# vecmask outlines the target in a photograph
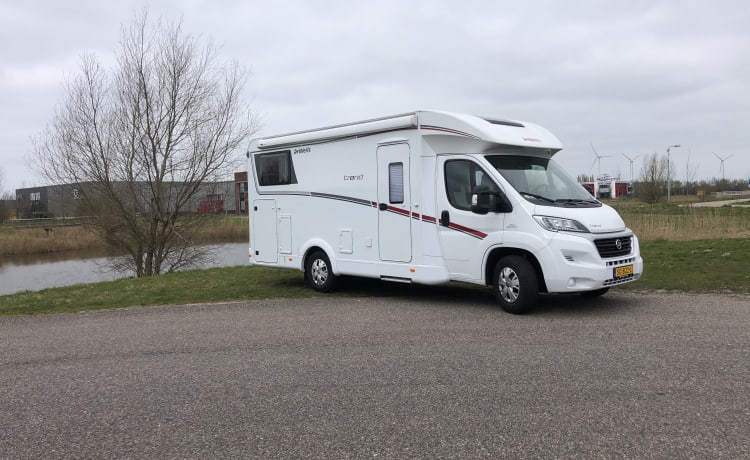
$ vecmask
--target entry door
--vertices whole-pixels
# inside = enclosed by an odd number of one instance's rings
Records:
[[[378,243],[380,259],[384,261],[407,262],[411,261],[411,203],[409,177],[409,145],[405,143],[400,143],[379,147],[377,151],[378,171],[378,202],[379,206],[378,219]]]

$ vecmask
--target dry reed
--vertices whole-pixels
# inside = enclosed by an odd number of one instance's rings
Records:
[[[739,238],[750,238],[750,209],[734,208],[706,208],[624,207],[618,209],[625,222],[635,233],[641,241],[665,240],[670,241],[690,241],[712,239]]]
[[[100,240],[98,236],[81,226],[68,226],[70,227],[34,228],[12,229],[3,229],[0,233],[0,255],[33,254],[59,252],[104,247],[104,243]]]
[[[42,228],[4,228],[0,225],[0,256],[22,254],[37,254],[79,250],[95,248],[104,248],[106,245],[98,235],[83,226],[53,227],[48,229]],[[209,221],[199,234],[195,244],[228,242],[233,241],[248,241],[248,217],[218,217]]]
[[[230,242],[235,242],[248,241],[249,237],[248,217],[233,217],[223,217],[212,219],[210,224],[202,228],[198,235],[199,243]]]

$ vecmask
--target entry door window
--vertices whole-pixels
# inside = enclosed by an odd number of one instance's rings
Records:
[[[389,177],[389,202],[392,204],[400,204],[404,203],[404,184],[403,163],[400,162],[396,163],[391,163],[388,165]]]

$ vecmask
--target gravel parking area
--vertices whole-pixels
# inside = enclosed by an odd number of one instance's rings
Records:
[[[467,299],[442,297],[354,298],[333,295],[321,298],[129,309],[31,317],[0,318],[0,458],[479,458],[750,458],[750,297],[693,294],[614,292],[596,300],[572,296],[543,296],[534,314],[519,317],[502,312],[490,296]]]

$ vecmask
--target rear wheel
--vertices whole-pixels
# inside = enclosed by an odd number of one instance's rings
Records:
[[[505,311],[515,314],[527,313],[535,303],[538,296],[538,280],[536,272],[530,263],[524,257],[512,255],[501,258],[495,266],[494,277],[494,290],[498,302]]]
[[[331,292],[335,286],[337,281],[337,276],[333,274],[330,261],[324,251],[316,250],[307,258],[305,266],[305,274],[308,284],[315,290],[319,292]]]

